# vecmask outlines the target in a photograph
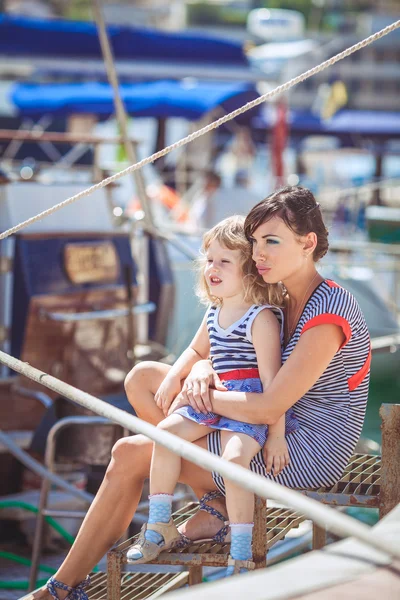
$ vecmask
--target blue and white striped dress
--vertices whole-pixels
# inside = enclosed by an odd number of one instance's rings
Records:
[[[252,305],[240,319],[226,328],[222,328],[219,324],[220,307],[212,306],[207,311],[207,326],[210,342],[210,355],[214,369],[220,376],[227,390],[262,393],[262,383],[259,377],[256,353],[252,340],[252,326],[257,315],[265,309],[271,309],[277,316],[280,322],[281,330],[281,341],[283,334],[283,318],[281,309],[268,305]],[[262,448],[265,444],[268,434],[268,425],[246,423],[211,413],[204,414],[196,412],[191,406],[185,406],[175,412],[198,423],[214,429],[231,431],[248,435],[257,441]],[[293,410],[289,410],[286,414],[286,434],[288,435],[299,427]]]
[[[317,488],[324,485],[332,485],[339,480],[353,452],[361,432],[367,406],[371,353],[370,338],[365,320],[357,301],[348,291],[329,280],[325,280],[314,290],[305,307],[294,332],[283,352],[283,363],[287,360],[293,351],[302,333],[315,326],[332,323],[341,327],[345,336],[345,341],[333,358],[326,370],[308,392],[293,405],[293,411],[299,422],[299,429],[286,437],[291,463],[276,477],[266,471],[262,451],[257,454],[251,464],[251,470],[290,488]],[[208,435],[208,447],[211,452],[221,455],[220,433],[216,431]],[[218,488],[224,493],[223,479],[216,473],[212,475]]]

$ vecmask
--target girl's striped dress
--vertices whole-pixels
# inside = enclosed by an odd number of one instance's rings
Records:
[[[306,304],[295,330],[283,352],[283,364],[292,353],[301,335],[311,328],[323,324],[335,324],[341,327],[345,336],[344,342],[323,374],[307,393],[292,406],[299,423],[299,428],[286,438],[290,457],[290,464],[277,476],[266,472],[262,450],[256,455],[251,464],[251,470],[290,488],[316,488],[326,485],[332,485],[339,480],[353,452],[360,435],[367,405],[371,354],[370,338],[364,317],[356,300],[349,292],[332,281],[326,279],[316,288]],[[211,452],[221,455],[220,431],[215,431],[208,435],[208,447]],[[224,493],[223,479],[216,473],[212,475],[218,488]]]
[[[258,372],[256,352],[252,340],[252,327],[255,319],[260,312],[266,309],[270,309],[279,317],[281,328],[281,340],[283,329],[283,322],[282,311],[278,308],[267,305],[252,305],[240,319],[226,328],[222,328],[219,324],[220,307],[210,306],[207,315],[207,326],[210,343],[210,356],[212,360],[213,367],[228,390],[261,393],[262,385]],[[268,425],[250,424],[220,416],[214,413],[201,414],[197,412],[189,406],[184,406],[175,412],[193,421],[214,429],[231,431],[248,435],[257,441],[262,448],[265,444],[268,434]],[[291,408],[286,414],[286,434],[293,432],[298,426],[297,420],[294,416],[294,412]]]

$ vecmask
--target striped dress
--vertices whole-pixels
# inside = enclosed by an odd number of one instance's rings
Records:
[[[258,370],[256,351],[252,341],[252,328],[254,321],[260,312],[267,309],[271,310],[277,316],[280,323],[280,330],[281,342],[283,337],[283,314],[281,309],[268,305],[257,305],[253,304],[240,319],[225,328],[220,327],[219,321],[220,307],[210,305],[206,317],[207,327],[210,343],[210,355],[214,369],[219,375],[222,382],[228,390],[261,393],[262,385]],[[213,429],[223,430],[246,434],[256,440],[260,447],[264,447],[268,434],[268,425],[251,424],[224,417],[211,412],[205,414],[197,412],[190,406],[185,406],[176,410],[174,414],[179,414],[188,419]],[[287,436],[299,427],[298,422],[294,415],[294,411],[290,408],[285,415],[285,429]]]
[[[308,392],[293,405],[293,411],[299,422],[299,429],[286,437],[291,463],[276,477],[266,471],[262,451],[257,454],[251,464],[251,470],[290,488],[317,488],[324,485],[332,485],[339,480],[353,452],[360,435],[367,405],[371,354],[370,338],[364,317],[356,300],[349,292],[332,281],[326,279],[316,288],[306,304],[291,338],[283,351],[282,359],[283,363],[288,359],[302,334],[309,329],[320,324],[335,324],[341,327],[345,336],[345,340],[325,371]],[[216,431],[208,435],[208,447],[211,452],[221,455],[220,433]],[[213,478],[218,488],[224,493],[223,478],[214,472]]]

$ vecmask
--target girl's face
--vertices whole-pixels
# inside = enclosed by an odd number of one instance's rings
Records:
[[[299,274],[304,266],[305,253],[304,249],[308,242],[307,237],[314,234],[309,234],[303,238],[298,236],[289,228],[286,225],[282,219],[278,217],[273,217],[258,227],[254,232],[252,236],[252,257],[256,264],[256,268],[266,283],[273,284],[280,282],[285,283],[293,274]]]
[[[243,294],[244,290],[243,283],[243,274],[241,266],[241,251],[228,249],[220,244],[217,240],[213,240],[209,245],[206,251],[206,256],[207,262],[204,271],[205,279],[211,295],[221,299],[225,299]]]

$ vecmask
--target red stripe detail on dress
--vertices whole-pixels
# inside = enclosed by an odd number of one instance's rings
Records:
[[[238,369],[218,374],[221,381],[228,380],[239,380],[251,378],[260,378],[259,370],[255,368],[248,369]]]
[[[348,379],[348,386],[350,391],[354,391],[362,382],[366,376],[370,367],[372,354],[371,347],[368,356],[362,368],[352,376]]]
[[[341,288],[341,286],[335,282],[331,280],[327,279],[325,280],[327,284],[330,288]]]
[[[350,324],[345,318],[335,314],[329,313],[323,313],[325,314],[318,315],[310,319],[304,326],[301,332],[301,334],[315,326],[326,324],[333,324],[337,325],[342,328],[345,335],[345,339],[339,349],[340,350],[348,343],[350,339],[352,334]]]

